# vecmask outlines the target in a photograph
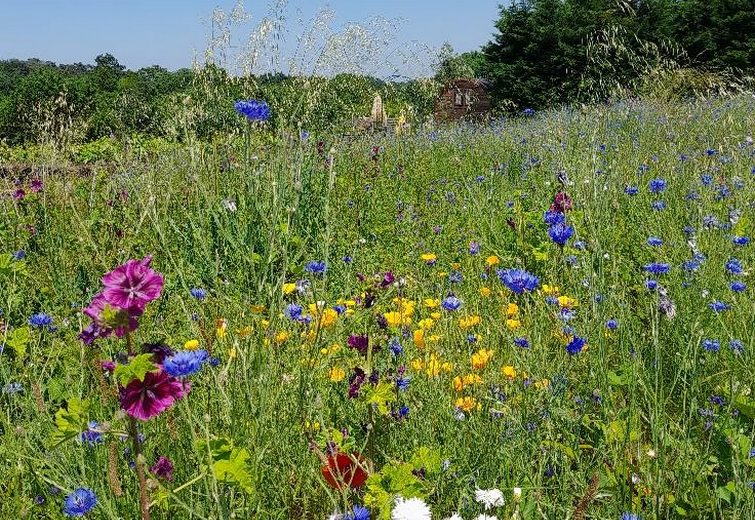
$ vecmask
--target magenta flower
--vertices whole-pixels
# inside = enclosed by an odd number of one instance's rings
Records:
[[[123,337],[126,333],[134,331],[138,326],[137,318],[141,315],[142,310],[137,308],[132,308],[127,311],[110,305],[112,309],[115,313],[129,312],[127,315],[115,316],[117,324],[111,323],[107,323],[103,315],[108,304],[102,292],[93,298],[89,306],[84,309],[83,313],[92,319],[93,323],[82,332],[80,337],[85,344],[91,344],[95,339],[106,337],[113,333],[118,337]]]
[[[164,479],[171,482],[173,481],[173,476],[174,466],[172,462],[169,458],[164,456],[160,456],[157,461],[149,470],[150,472],[156,476]]]
[[[147,373],[142,381],[135,379],[129,382],[127,386],[120,391],[120,405],[130,416],[140,420],[145,421],[160,414],[186,395],[190,389],[188,382],[183,382],[170,376],[162,370]]]
[[[130,314],[137,310],[142,312],[146,304],[157,299],[160,295],[164,283],[163,276],[149,267],[153,256],[148,256],[141,260],[130,260],[105,275],[102,279],[105,288],[102,294],[106,302],[121,309],[128,310]]]

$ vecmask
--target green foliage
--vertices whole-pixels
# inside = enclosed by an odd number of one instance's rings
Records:
[[[197,451],[203,456],[207,455],[209,466],[213,476],[217,481],[238,487],[247,493],[251,494],[255,491],[253,479],[250,468],[250,454],[247,449],[234,446],[233,442],[225,438],[211,439],[206,445],[200,440],[197,444]]]
[[[88,420],[90,405],[89,401],[76,398],[70,398],[67,402],[66,406],[60,408],[55,414],[55,421],[56,429],[52,435],[52,440],[55,446],[76,437],[88,428]]]
[[[143,381],[147,373],[152,371],[157,368],[152,361],[153,354],[149,353],[137,355],[126,364],[117,364],[113,375],[118,381],[120,385],[124,387],[133,380]]]

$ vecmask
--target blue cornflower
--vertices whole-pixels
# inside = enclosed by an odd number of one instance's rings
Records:
[[[690,272],[694,272],[698,270],[700,268],[701,264],[700,262],[694,259],[692,259],[684,262],[682,266],[684,270]]]
[[[88,424],[88,428],[80,433],[79,438],[80,442],[89,444],[90,446],[101,443],[103,441],[102,434],[99,430],[100,426],[98,422],[94,421],[90,421]]]
[[[476,241],[472,241],[469,246],[469,253],[473,255],[475,255],[479,253],[480,248],[480,244]]]
[[[17,261],[19,261],[25,258],[26,254],[24,250],[18,250],[12,254],[12,258]]]
[[[215,367],[219,366],[220,362],[220,359],[216,357],[212,356],[208,361],[211,367]]]
[[[624,190],[624,192],[628,195],[632,196],[636,195],[639,191],[638,187],[634,186],[626,186]]]
[[[705,152],[707,156],[712,156],[717,154],[717,150],[715,149],[710,148],[705,150]]]
[[[726,267],[727,271],[731,274],[737,275],[742,274],[743,270],[742,266],[741,261],[735,258],[731,258],[726,262]]]
[[[581,240],[579,241],[574,242],[573,247],[576,249],[581,250],[585,250],[587,246],[586,242]]]
[[[686,194],[685,198],[686,200],[693,201],[700,200],[701,197],[700,197],[699,193],[695,190],[691,190]]]
[[[623,512],[621,515],[620,520],[640,520],[640,519],[639,515],[633,513],[627,512]]]
[[[206,297],[206,292],[204,289],[200,288],[193,288],[189,290],[191,295],[192,296],[200,301],[205,299]]]
[[[547,210],[544,215],[544,223],[550,226],[565,223],[565,214],[555,211]]]
[[[403,419],[407,417],[410,411],[409,407],[407,405],[403,405],[397,410],[393,410],[392,415],[395,419],[399,419],[399,420]]]
[[[581,352],[586,343],[586,339],[576,336],[566,345],[566,352],[571,355],[575,355]]]
[[[456,310],[462,305],[462,301],[452,295],[447,297],[442,301],[441,306],[447,311],[451,312]]]
[[[618,328],[618,321],[614,319],[610,319],[605,323],[606,328],[610,330],[614,330]]]
[[[565,263],[571,266],[575,266],[578,262],[578,258],[574,255],[569,255],[564,258]]]
[[[662,239],[657,237],[652,236],[647,239],[647,245],[655,247],[660,246],[664,243]]]
[[[665,209],[666,205],[665,201],[661,200],[657,200],[652,202],[651,207],[655,210],[659,211]]]
[[[410,384],[410,378],[408,377],[401,377],[396,379],[396,386],[399,391],[404,391],[408,389]]]
[[[726,405],[726,401],[724,397],[716,395],[713,395],[709,397],[709,402],[714,405],[719,406],[724,406]]]
[[[471,344],[473,344],[477,342],[477,336],[473,334],[468,334],[467,337],[467,341]]]
[[[461,283],[463,280],[463,276],[461,272],[457,271],[452,271],[449,275],[449,282],[452,283]]]
[[[730,305],[722,301],[718,300],[717,300],[715,301],[714,301],[709,304],[709,308],[715,312],[721,312],[726,311],[730,309]]]
[[[668,273],[670,269],[670,265],[666,263],[660,263],[656,262],[654,263],[648,264],[644,266],[644,270],[650,273],[655,275],[664,274]]]
[[[320,276],[324,274],[327,269],[327,264],[323,261],[318,261],[314,260],[308,262],[305,266],[305,270],[310,273],[316,275]]]
[[[742,341],[737,339],[732,339],[734,340],[730,340],[729,345],[730,349],[736,354],[742,354],[744,351],[744,345]]]
[[[163,368],[168,374],[174,377],[182,377],[191,375],[199,371],[208,357],[208,352],[203,349],[191,351],[182,351],[166,358],[163,362]]]
[[[557,224],[549,226],[548,233],[550,237],[555,243],[561,247],[563,247],[569,239],[573,236],[574,232],[574,228],[563,222]]]
[[[751,447],[749,454],[749,458],[755,458],[755,447],[753,447],[752,449]]]
[[[354,506],[353,510],[345,515],[344,514],[343,520],[370,520],[370,513],[368,509],[364,507],[360,506]]]
[[[658,281],[651,279],[646,279],[645,284],[646,288],[651,291],[656,289],[658,285]]]
[[[529,340],[525,337],[518,337],[514,339],[515,346],[516,345],[521,348],[529,348],[530,346]]]
[[[744,246],[748,244],[750,240],[749,237],[743,236],[734,236],[732,240],[733,244],[740,246]]]
[[[522,113],[525,117],[531,117],[535,115],[535,110],[532,108],[528,108],[530,107],[526,108],[525,108]]]
[[[569,321],[575,317],[575,313],[573,310],[566,307],[564,307],[560,309],[559,316],[564,322],[568,322]]]
[[[546,296],[545,300],[546,304],[551,305],[557,305],[558,303],[558,299],[556,296],[550,295],[548,296]]]
[[[692,236],[695,232],[695,228],[691,226],[685,226],[683,229],[684,234],[688,237]]]
[[[713,181],[713,176],[709,174],[702,174],[700,178],[702,184],[706,186],[709,186]]]
[[[710,229],[715,227],[719,227],[720,223],[718,219],[715,215],[707,215],[703,217],[703,225],[706,229]]]
[[[342,304],[338,304],[332,307],[332,309],[336,311],[339,315],[343,314],[347,309],[345,305]]]
[[[284,311],[284,315],[290,320],[297,321],[301,319],[303,310],[302,306],[296,303],[291,303],[286,306]]]
[[[660,193],[666,190],[667,186],[667,182],[663,179],[657,178],[649,181],[649,188],[652,193]]]
[[[702,343],[703,348],[707,351],[712,352],[718,352],[720,349],[720,343],[718,340],[710,339],[705,339]]]
[[[747,286],[744,282],[738,280],[734,281],[730,284],[730,289],[736,293],[740,293],[745,291]]]
[[[398,338],[395,337],[390,340],[388,345],[389,349],[394,356],[402,355],[403,351],[403,348]]]
[[[65,497],[63,509],[64,513],[71,517],[79,517],[85,515],[94,508],[97,503],[97,499],[95,494],[91,489],[85,488],[78,488],[69,495]]]
[[[267,121],[270,117],[270,110],[269,106],[265,101],[255,100],[243,100],[237,101],[234,105],[235,111],[253,121]]]
[[[36,313],[29,317],[28,321],[29,325],[35,328],[46,328],[49,330],[53,330],[52,324],[54,319],[49,315],[45,313]]]
[[[353,260],[351,256],[346,255],[346,256],[343,257],[342,260],[344,263],[348,264],[352,263]]]
[[[496,271],[500,281],[510,290],[516,294],[520,294],[524,292],[531,292],[537,289],[539,285],[539,278],[525,270],[521,269],[512,269],[500,270],[500,269]]]

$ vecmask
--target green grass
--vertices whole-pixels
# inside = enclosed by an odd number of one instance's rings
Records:
[[[162,341],[179,350],[194,338],[221,362],[192,377],[192,392],[169,411],[140,426],[148,466],[163,454],[175,462],[175,480],[153,491],[153,518],[323,518],[346,505],[363,504],[365,489],[342,496],[328,487],[309,443],[332,440],[332,430],[349,429],[343,448],[363,453],[375,473],[391,461],[408,462],[421,446],[448,463],[446,470],[428,471],[417,492],[441,519],[458,510],[467,519],[481,512],[474,500],[475,488],[500,487],[506,499],[498,518],[573,518],[618,519],[625,510],[650,518],[754,518],[755,458],[748,456],[754,443],[753,361],[755,308],[751,277],[755,245],[734,246],[731,235],[755,237],[755,191],[752,98],[703,103],[658,105],[642,101],[538,114],[534,118],[506,120],[484,128],[460,126],[396,137],[312,136],[308,142],[256,130],[250,139],[166,147],[148,157],[126,147],[109,163],[93,163],[90,176],[65,167],[63,156],[39,151],[32,166],[45,188],[36,193],[14,201],[14,178],[5,178],[0,231],[6,261],[0,263],[0,298],[7,344],[0,358],[0,387],[19,382],[24,391],[0,394],[0,517],[61,518],[62,495],[80,486],[91,487],[99,497],[92,518],[135,518],[139,515],[136,478],[116,432],[125,431],[114,384],[97,365],[125,350],[125,342],[109,339],[87,348],[76,337],[89,320],[79,312],[99,290],[101,276],[126,260],[150,254],[166,282],[161,298],[149,306],[134,339],[137,343]],[[572,357],[565,352],[557,311],[540,292],[518,297],[505,289],[485,263],[492,254],[500,258],[499,268],[523,267],[579,302],[571,326],[588,341],[588,351]],[[412,378],[408,391],[390,395],[410,408],[407,420],[394,420],[366,403],[369,383],[357,399],[347,399],[348,381],[330,382],[330,367],[377,369],[383,380],[401,364]],[[75,398],[89,401],[89,417],[112,428],[104,443],[91,447],[73,440],[54,446],[55,412]],[[249,486],[223,482],[207,468],[209,440],[221,437],[248,451]],[[560,186],[556,173],[566,171],[575,208],[566,217],[577,233],[564,252],[550,242],[542,217]],[[332,327],[310,331],[282,316],[286,304],[358,300]],[[401,357],[393,358],[386,345],[400,331],[381,330],[376,316],[394,309],[396,296],[417,302]],[[677,308],[672,320],[659,311],[659,294],[645,289],[645,263],[669,262],[672,271],[658,278]],[[495,351],[491,362],[478,372],[484,383],[456,394],[452,378],[473,372],[469,357],[481,347]],[[35,311],[52,314],[57,332],[31,331],[23,354],[11,346]],[[697,272],[687,275],[681,266],[693,254],[683,227],[694,226],[696,246],[705,258]],[[366,358],[346,347],[348,335],[367,333],[379,348]],[[427,336],[436,335],[423,351],[411,340],[420,320],[441,312]],[[455,314],[423,306],[425,298],[442,299],[452,290],[464,303]],[[451,367],[434,378],[412,368],[433,355]],[[703,216],[713,215],[726,224],[733,208],[742,212],[732,229],[704,229]],[[460,416],[453,406],[460,395],[475,397],[481,408]],[[283,283],[311,278],[310,293],[283,295]],[[312,277],[302,268],[316,258],[329,263],[325,278]],[[521,328],[508,329],[504,308],[517,301]],[[731,256],[741,259],[746,274],[733,277],[723,267]],[[666,178],[669,189],[658,197],[648,193],[649,180]],[[374,282],[389,270],[403,283],[379,289]],[[461,331],[458,317],[480,315],[480,325]],[[716,315],[707,305],[716,298],[730,303],[731,310]],[[720,353],[706,352],[700,344],[706,337],[720,340]],[[728,286],[734,278],[749,284],[745,292],[735,295]],[[192,286],[209,291],[203,303],[189,296]],[[228,322],[226,337],[216,337],[216,319]],[[435,253],[437,265],[426,266],[419,254]],[[732,338],[744,343],[740,356],[727,346]],[[700,408],[713,410],[715,417],[708,428]],[[452,269],[463,273],[460,285],[448,282]],[[529,338],[529,350],[513,345],[517,336]],[[518,372],[512,381],[500,370],[509,364]],[[648,236],[663,238],[662,247],[647,246]],[[711,188],[699,182],[705,172],[715,177]],[[604,324],[613,317],[620,327],[610,334]],[[640,186],[634,198],[623,193],[626,185]],[[27,253],[22,261],[7,260],[20,248]],[[479,255],[468,253],[470,241],[481,243]],[[726,398],[724,406],[710,404],[712,394]],[[520,503],[512,498],[513,487],[524,488]],[[650,209],[655,199],[665,200],[665,210]],[[367,292],[375,296],[374,306],[363,308]],[[721,182],[732,194],[717,200]],[[381,146],[377,160],[371,159],[372,146]],[[694,188],[700,200],[686,200]],[[66,492],[50,494],[53,484]]]

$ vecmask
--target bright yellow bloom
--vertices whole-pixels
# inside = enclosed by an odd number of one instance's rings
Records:
[[[487,266],[492,267],[498,264],[499,264],[500,260],[496,255],[492,255],[487,257],[486,262]]]
[[[480,349],[472,355],[471,360],[472,365],[473,369],[478,370],[484,369],[492,358],[494,353],[491,349]]]
[[[438,312],[434,312],[429,316],[435,320],[439,320],[441,316],[442,315]]]
[[[413,370],[417,372],[421,371],[424,367],[424,363],[421,359],[417,358],[416,358],[412,360],[410,364]]]
[[[483,383],[482,379],[479,375],[470,373],[463,376],[456,376],[452,381],[454,389],[457,393],[461,392],[467,387],[475,385],[479,385]]]
[[[438,342],[442,337],[443,336],[437,335],[432,335],[427,338],[427,340],[430,342]]]
[[[400,327],[409,325],[412,321],[410,317],[399,312],[390,312],[383,314],[389,327]]]
[[[516,369],[512,366],[511,365],[507,365],[502,368],[502,371],[505,377],[512,379],[516,378],[517,374],[517,373]]]
[[[184,347],[185,350],[194,350],[198,349],[199,345],[199,341],[196,339],[192,339],[185,342]]]
[[[260,323],[263,329],[264,328],[268,328],[270,324],[269,320],[262,319]]]
[[[542,289],[543,294],[544,294],[548,296],[557,296],[559,293],[559,287],[553,285],[543,284]]]
[[[534,387],[539,390],[543,389],[547,389],[550,385],[550,381],[547,379],[543,379],[538,381],[534,382]]]
[[[345,378],[346,374],[345,370],[339,367],[333,366],[329,371],[329,377],[330,381],[335,382],[340,382]]]
[[[237,356],[237,349],[234,347],[233,347],[228,350],[228,356],[229,360],[232,360],[236,358]]]
[[[518,329],[521,325],[521,321],[516,319],[507,319],[506,322],[507,327],[512,331]]]
[[[458,398],[455,402],[455,407],[464,411],[465,412],[470,412],[476,409],[480,409],[480,405],[475,398],[470,396]]]
[[[425,333],[425,329],[416,329],[413,334],[413,340],[418,349],[423,349],[427,346],[424,338]]]
[[[481,317],[478,315],[474,315],[470,316],[464,316],[459,319],[459,327],[462,329],[468,329],[477,325],[481,323]]]
[[[289,337],[289,333],[286,331],[281,331],[277,333],[275,337],[275,341],[277,344],[281,344],[286,341]]]
[[[492,291],[491,290],[489,287],[482,287],[479,289],[479,293],[484,297],[488,297],[490,296]]]
[[[519,311],[519,306],[515,303],[512,302],[507,305],[506,309],[506,313],[507,317],[512,318],[518,315]]]
[[[427,298],[424,303],[425,303],[425,307],[429,309],[434,309],[440,305],[440,300],[437,300],[433,298]]]
[[[434,324],[434,320],[429,318],[426,318],[419,321],[418,324],[419,328],[424,330],[428,330],[432,328]]]
[[[449,362],[446,362],[442,363],[441,367],[444,372],[449,373],[453,371],[453,364]]]
[[[451,264],[451,267],[455,270],[459,270],[461,266],[461,264],[457,262],[455,262]]]
[[[433,262],[437,260],[437,256],[433,253],[424,253],[420,255],[421,260],[422,260],[427,263]]]
[[[282,291],[284,295],[286,295],[290,294],[296,290],[296,284],[294,283],[284,283],[282,287]]]
[[[227,321],[222,318],[216,320],[216,336],[219,340],[226,336],[227,328]]]
[[[568,296],[561,296],[559,297],[558,298],[558,302],[561,307],[572,308],[578,306],[578,301],[575,299]]]
[[[320,426],[319,422],[314,421],[316,422],[305,421],[304,426],[304,430],[307,431],[312,432],[316,432],[320,430]]]
[[[442,369],[442,362],[433,354],[430,359],[427,363],[425,373],[430,377],[437,377],[440,373]]]
[[[338,317],[338,312],[331,308],[329,308],[324,310],[320,319],[320,326],[323,328],[327,328],[333,325],[336,321]]]

